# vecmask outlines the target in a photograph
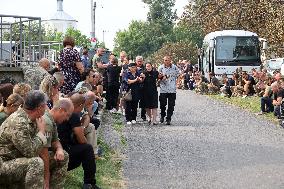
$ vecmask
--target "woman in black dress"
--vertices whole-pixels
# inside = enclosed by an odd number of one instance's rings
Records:
[[[78,51],[75,48],[74,50],[75,42],[74,38],[68,36],[64,39],[63,43],[64,49],[60,52],[58,61],[58,65],[60,70],[63,74],[65,78],[65,81],[63,85],[60,89],[60,91],[66,95],[74,90],[76,86],[81,80],[81,73],[83,73],[84,69],[84,67],[81,61],[80,55]]]
[[[150,63],[147,63],[146,65],[146,69],[144,73],[145,76],[143,88],[143,93],[145,101],[145,106],[146,110],[149,120],[148,119],[150,125],[151,123],[156,126],[157,122],[156,120],[157,116],[158,100],[157,82],[159,75],[158,71],[155,70]]]

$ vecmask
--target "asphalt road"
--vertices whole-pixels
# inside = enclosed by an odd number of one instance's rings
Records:
[[[273,189],[284,188],[284,129],[278,127],[272,123],[243,110],[208,98],[204,96],[198,95],[190,91],[178,91],[176,105],[174,115],[171,126],[162,125],[154,126],[139,124],[125,127],[124,134],[127,140],[126,159],[123,163],[123,173],[127,183],[127,188],[132,189],[144,188],[147,189],[192,189],[198,188],[207,189],[238,189],[242,188],[249,189]]]

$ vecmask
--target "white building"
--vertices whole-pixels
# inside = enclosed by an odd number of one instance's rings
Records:
[[[77,23],[78,21],[76,20],[71,16],[65,12],[63,10],[63,0],[57,0],[57,11],[48,18],[47,20],[43,20],[44,26],[45,24],[46,29],[56,30],[56,31],[65,33],[68,28],[72,28],[77,29]]]

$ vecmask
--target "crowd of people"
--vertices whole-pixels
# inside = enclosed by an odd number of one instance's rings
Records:
[[[284,96],[284,78],[281,74],[279,69],[275,71],[271,74],[264,68],[259,71],[253,68],[250,72],[242,71],[241,67],[236,70],[230,78],[225,74],[222,75],[221,80],[217,79],[213,71],[209,73],[209,79],[207,79],[197,67],[191,65],[190,61],[184,60],[177,63],[178,67],[181,73],[177,80],[178,88],[188,90],[194,90],[198,93],[203,94],[219,94],[225,97],[239,97],[246,98],[250,96],[255,96],[260,97],[260,112],[256,113],[256,115],[261,115],[272,112],[279,120],[281,125],[284,117],[284,107],[282,104],[282,100]]]
[[[137,111],[141,111],[140,116],[142,121],[152,126],[165,123],[171,125],[175,105],[177,88],[192,90],[202,94],[220,94],[227,97],[240,96],[244,98],[254,95],[260,96],[260,111],[258,115],[273,112],[278,118],[282,118],[282,100],[284,96],[284,80],[279,72],[269,75],[265,69],[260,71],[252,70],[251,75],[238,68],[230,79],[226,74],[222,75],[222,80],[217,79],[214,73],[210,71],[208,80],[189,60],[181,60],[175,66],[170,56],[164,56],[159,67],[148,62],[144,62],[143,56],[137,56],[133,62],[129,60],[126,52],[122,51],[118,58],[111,53],[108,63],[102,60],[104,49],[98,48],[94,57],[89,58],[87,50],[83,50],[82,56],[74,49],[75,43],[73,37],[66,37],[63,42],[64,47],[60,52],[56,66],[52,67],[48,59],[42,58],[39,62],[38,67],[24,67],[25,83],[5,83],[0,85],[0,151],[0,188],[32,188],[59,189],[63,188],[67,172],[82,165],[84,173],[83,189],[94,189],[99,188],[96,184],[96,161],[100,155],[100,149],[97,143],[97,130],[100,125],[99,115],[102,110],[112,114],[121,114],[125,116],[125,123],[130,126],[136,124],[139,120]],[[158,117],[158,107],[161,111]]]
[[[109,62],[103,62],[102,57],[104,52],[104,48],[98,48],[93,58],[88,58],[88,51],[84,50],[82,57],[74,47],[76,43],[72,37],[66,37],[63,42],[64,48],[60,51],[57,64],[53,68],[48,59],[42,58],[39,62],[38,67],[24,66],[25,83],[11,83],[7,82],[0,84],[0,188],[32,188],[59,189],[63,188],[67,172],[81,165],[84,172],[83,189],[94,189],[99,188],[96,184],[96,161],[100,156],[100,149],[97,143],[97,130],[100,125],[99,113],[103,110],[113,114],[123,113],[127,125],[136,124],[138,107],[140,108],[142,121],[146,121],[151,125],[162,123],[171,124],[171,120],[174,110],[176,95],[176,79],[180,73],[178,67],[173,64],[170,56],[164,56],[161,66],[157,67],[148,62],[144,63],[143,56],[137,56],[133,62],[128,60],[126,52],[121,52],[119,59],[112,54],[109,58]],[[158,123],[158,102],[160,101],[160,120]],[[160,96],[156,86],[160,85]]]

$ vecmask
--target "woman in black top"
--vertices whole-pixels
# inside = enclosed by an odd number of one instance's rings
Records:
[[[140,89],[141,86],[140,83],[143,82],[144,78],[144,74],[137,70],[136,64],[135,63],[131,63],[130,65],[129,63],[129,70],[125,75],[124,80],[127,84],[127,91],[131,90],[132,100],[130,101],[126,101],[126,106],[125,113],[127,124],[134,124],[136,123],[136,119],[137,113],[138,103],[141,98]]]
[[[158,101],[158,96],[157,85],[156,85],[159,74],[158,71],[154,70],[151,64],[147,62],[146,66],[146,70],[144,74],[145,76],[143,88],[143,96],[145,100],[145,106],[146,110],[149,120],[148,120],[150,124],[156,125],[157,123],[156,119],[157,115]]]

